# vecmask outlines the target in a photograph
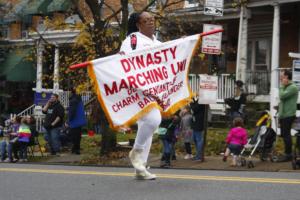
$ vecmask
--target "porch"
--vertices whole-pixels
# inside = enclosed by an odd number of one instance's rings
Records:
[[[247,70],[245,73],[245,84],[244,89],[247,94],[248,94],[249,100],[256,102],[269,102],[270,84],[270,71],[260,70],[253,71]],[[232,97],[234,94],[234,83],[235,79],[233,74],[221,74],[219,75],[218,76],[218,92],[217,96],[218,96],[217,102],[220,103],[224,103],[224,99],[227,98]],[[190,74],[189,77],[190,85],[193,92],[197,92],[199,89],[199,84],[200,78],[199,74]]]

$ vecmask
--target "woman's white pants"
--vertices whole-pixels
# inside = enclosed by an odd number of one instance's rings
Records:
[[[161,122],[161,115],[160,111],[156,108],[154,108],[140,119],[137,121],[138,127],[137,135],[135,140],[134,149],[143,149],[141,157],[143,162],[147,163],[148,158],[152,142],[153,135],[154,131],[158,128]]]

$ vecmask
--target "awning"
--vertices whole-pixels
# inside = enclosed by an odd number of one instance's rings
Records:
[[[47,9],[47,10],[49,13],[54,12],[66,11],[67,10],[71,7],[72,3],[70,0],[54,0],[56,1],[52,1],[49,5]]]
[[[47,8],[49,4],[50,4],[52,0],[30,0],[27,5],[22,9],[22,15],[30,15],[43,14],[47,14]]]
[[[31,52],[35,49],[31,48],[26,47],[28,48],[19,49],[15,49],[9,53],[4,61],[5,62],[0,63],[0,76],[5,76],[6,81],[19,82],[31,82],[35,80],[36,80],[36,72],[35,63],[29,60],[33,58],[32,57]]]

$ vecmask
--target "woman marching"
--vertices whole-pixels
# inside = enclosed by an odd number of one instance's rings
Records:
[[[156,179],[156,175],[149,172],[146,168],[146,166],[151,146],[154,131],[157,129],[161,122],[161,114],[159,109],[154,108],[137,121],[138,129],[137,134],[133,148],[129,153],[129,157],[132,164],[135,169],[135,175],[136,179],[147,180],[152,180]],[[127,38],[123,42],[120,49],[120,54],[128,53],[140,49],[147,48],[160,43],[154,35],[155,29],[155,19],[150,13],[146,12],[139,13],[133,13],[130,17],[128,23],[128,29]]]

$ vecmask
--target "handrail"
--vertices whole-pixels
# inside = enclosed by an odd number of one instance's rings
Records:
[[[17,116],[21,116],[32,115],[33,113],[34,107],[35,109],[35,104],[32,105],[21,112],[17,114]]]

